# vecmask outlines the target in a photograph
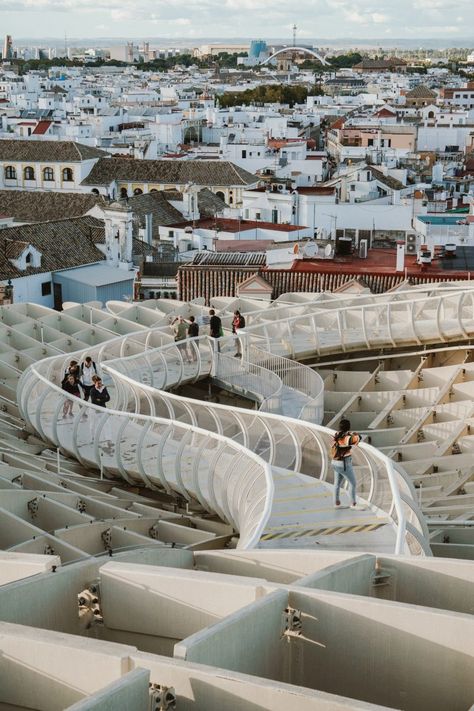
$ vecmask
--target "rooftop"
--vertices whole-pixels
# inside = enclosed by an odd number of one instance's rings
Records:
[[[71,141],[36,140],[32,139],[23,140],[17,139],[0,139],[0,161],[10,161],[14,162],[18,161],[39,162],[78,162],[105,157],[108,155],[105,151],[85,145]]]
[[[245,232],[249,230],[262,229],[279,232],[296,232],[305,228],[305,226],[282,224],[260,221],[244,220],[216,217],[218,218],[206,218],[194,221],[195,222],[185,221],[181,222],[175,225],[176,227],[190,225],[205,229],[216,230],[220,232],[236,233]]]
[[[191,183],[201,186],[241,186],[252,185],[258,182],[258,177],[228,161],[200,160],[142,160],[119,157],[108,159],[103,158],[98,161],[82,184],[87,186],[102,185],[108,185],[114,181],[124,181],[176,185],[184,185]]]

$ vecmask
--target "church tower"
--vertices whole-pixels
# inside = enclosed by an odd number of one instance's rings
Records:
[[[109,266],[114,266],[122,269],[129,270],[133,269],[132,253],[133,233],[133,214],[131,209],[128,205],[117,202],[113,202],[103,210],[105,222],[105,239],[106,259]]]

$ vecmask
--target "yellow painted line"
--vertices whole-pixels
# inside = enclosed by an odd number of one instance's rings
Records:
[[[265,530],[265,532],[276,531],[280,530],[284,528],[289,528],[290,526],[294,528],[308,528],[308,522],[304,523],[282,524],[278,526],[268,527]],[[329,521],[326,526],[322,521],[319,526],[324,526],[324,530],[330,527],[340,527],[346,525],[350,527],[355,525],[355,521],[340,521],[342,522]],[[378,519],[376,522],[372,521],[367,521],[363,524],[360,524],[365,527],[370,526],[378,526],[385,525],[388,521]]]
[[[333,512],[335,510],[333,506],[325,508],[311,509],[302,508],[297,510],[289,511],[283,510],[274,512],[276,515],[287,516],[308,514],[319,513],[324,513],[332,511]],[[356,518],[352,520],[355,522],[359,519]]]
[[[366,529],[366,525],[365,524],[363,525],[355,526],[353,529],[354,532],[358,532],[364,529]]]
[[[350,531],[354,531],[353,527],[350,527],[345,526],[341,527],[338,527],[334,529],[330,529],[324,532],[324,535],[328,535],[332,534],[336,535],[342,533],[348,532],[350,529]]]

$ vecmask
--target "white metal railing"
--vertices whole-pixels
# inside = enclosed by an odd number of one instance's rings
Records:
[[[327,428],[263,412],[252,412],[179,397],[162,389],[208,374],[222,362],[232,369],[241,367],[240,360],[228,358],[234,338],[222,339],[222,353],[215,357],[213,352],[216,342],[206,336],[177,345],[162,328],[128,334],[76,353],[49,358],[31,366],[21,377],[18,390],[20,410],[25,420],[46,439],[72,453],[80,461],[131,482],[176,492],[185,498],[194,499],[229,522],[241,533],[240,547],[254,545],[262,531],[272,507],[273,485],[271,465],[332,481],[332,471],[328,458],[332,434]],[[360,495],[391,518],[397,530],[397,553],[406,545],[419,549],[424,535],[422,518],[408,491],[405,498],[399,494],[407,485],[402,475],[394,469],[393,462],[368,445],[362,444],[354,453]],[[60,420],[63,401],[68,398],[59,387],[66,364],[73,356],[77,361],[87,353],[101,363],[102,371],[110,377],[114,408],[105,411],[69,397],[77,411],[71,423]],[[266,364],[248,363],[259,372],[263,367],[269,382],[280,385],[287,377],[296,391],[318,396],[318,383],[303,365],[261,350],[262,335],[251,331],[248,339],[247,330],[243,346],[254,360]],[[273,344],[277,339],[268,329],[279,330],[282,322],[266,324],[265,342]],[[233,488],[242,486],[237,504],[233,497]],[[297,338],[306,333],[305,324],[298,324]],[[336,315],[336,324],[344,326],[344,316]],[[445,314],[438,302],[437,320]],[[159,339],[160,348],[148,348]],[[278,390],[266,393],[268,401]]]
[[[261,348],[262,341],[266,351],[294,358],[348,351],[413,344],[444,342],[469,338],[474,335],[474,289],[444,290],[439,289],[437,295],[422,297],[412,295],[411,299],[397,300],[393,298],[382,302],[348,306],[324,311],[319,308],[316,312],[247,326],[246,333],[250,344],[254,343]]]
[[[43,363],[32,366],[22,375],[19,385],[19,405],[22,416],[44,439],[72,454],[83,464],[94,467],[111,476],[124,477],[128,482],[176,493],[188,501],[196,501],[207,510],[217,514],[240,532],[239,547],[244,548],[254,547],[258,541],[270,514],[273,500],[273,481],[270,466],[261,457],[229,438],[186,424],[141,414],[101,408],[68,395],[41,373]],[[71,418],[62,416],[65,401],[72,403],[73,413]],[[121,375],[124,383],[129,379]]]

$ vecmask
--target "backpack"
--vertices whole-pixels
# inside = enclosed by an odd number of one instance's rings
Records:
[[[351,449],[351,445],[343,445],[339,444],[339,440],[343,434],[348,434],[350,443],[352,439],[351,433],[345,433],[339,432],[334,435],[333,439],[333,443],[330,452],[332,461],[333,460],[339,461],[343,460],[345,456],[349,454]]]

